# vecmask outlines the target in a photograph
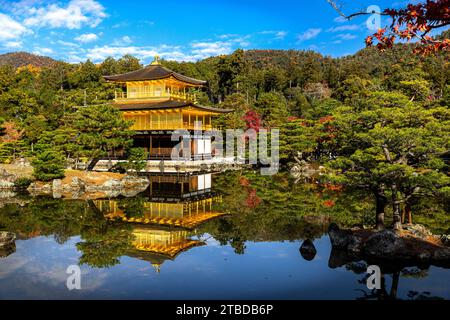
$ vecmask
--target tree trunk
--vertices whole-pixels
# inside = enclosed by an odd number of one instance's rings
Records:
[[[386,299],[388,295],[386,290],[386,286],[385,277],[383,273],[380,275],[381,279],[381,289],[377,290],[376,292],[378,300],[386,300]]]
[[[412,218],[412,213],[411,204],[407,202],[405,206],[405,212],[408,218],[408,224],[412,224],[413,223]]]
[[[398,191],[397,186],[394,182],[391,187],[392,193],[393,214],[393,229],[396,230],[402,230],[401,216],[400,211],[400,206],[398,202]]]
[[[403,224],[405,223],[405,219],[406,209],[404,208],[403,207],[401,220]]]
[[[387,199],[382,188],[381,188],[377,190],[375,194],[376,198],[376,229],[379,230],[383,230],[385,227],[384,223],[385,209],[387,203]]]
[[[390,294],[390,298],[394,300],[395,299],[397,298],[398,287],[399,283],[400,272],[394,272],[392,276],[392,282]]]
[[[95,158],[90,161],[90,162],[86,167],[86,171],[91,171],[93,170],[100,159],[101,158]]]

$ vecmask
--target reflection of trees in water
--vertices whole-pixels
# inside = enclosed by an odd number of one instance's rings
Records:
[[[250,241],[258,242],[261,241],[292,241],[309,238],[314,239],[320,238],[326,233],[327,225],[314,223],[302,218],[265,217],[257,214],[247,213],[239,215],[233,215],[213,220],[199,227],[198,232],[210,234],[222,245],[230,244],[234,248],[236,253],[241,254],[245,253],[245,242]]]
[[[346,193],[314,184],[295,184],[288,174],[281,173],[271,177],[262,176],[256,173],[241,171],[236,171],[217,176],[214,181],[214,187],[223,197],[223,211],[234,214],[253,213],[265,218],[310,217],[322,218],[324,222],[335,221],[345,225],[360,224],[366,220],[366,212],[370,211],[373,206],[365,194],[356,192]],[[255,189],[258,197],[262,200],[257,207],[247,206],[247,188]]]
[[[131,245],[132,237],[130,227],[123,224],[117,224],[107,221],[99,211],[90,202],[71,200],[66,201],[44,197],[32,198],[28,206],[11,205],[5,206],[0,212],[0,223],[4,229],[16,233],[19,238],[26,239],[38,236],[54,236],[55,241],[60,244],[64,244],[69,238],[79,235],[83,241],[77,244],[77,249],[82,253],[80,264],[86,264],[92,267],[107,267],[117,264],[120,258]]]
[[[126,251],[130,249],[133,238],[131,231],[131,227],[122,223],[118,223],[106,220],[101,212],[95,206],[92,201],[88,201],[88,209],[85,213],[82,223],[80,232],[83,242],[77,243],[77,249],[83,253],[80,259],[80,264],[86,264],[91,267],[102,268],[114,266],[119,263],[119,258],[124,255]]]
[[[361,276],[357,281],[360,286],[364,288],[355,289],[360,292],[361,296],[357,297],[358,300],[398,300],[398,291],[401,284],[401,278],[426,278],[428,275],[429,266],[407,266],[398,264],[388,263],[381,261],[370,261],[369,263],[364,261],[352,261],[352,258],[348,256],[346,252],[333,249],[330,256],[329,263],[330,268],[346,267],[345,269]],[[381,273],[381,288],[370,290],[367,287],[367,281],[370,275],[366,273],[369,265],[376,265],[380,267]],[[407,295],[407,299],[412,300],[439,300],[444,298],[432,296],[430,292],[423,292],[409,291]],[[390,278],[390,288],[387,284],[387,278]]]
[[[87,226],[82,236],[83,242],[77,243],[77,249],[83,253],[79,260],[80,264],[86,264],[91,267],[104,268],[113,266],[119,263],[119,258],[125,254],[127,250],[132,248],[131,244],[133,237],[130,229],[127,230],[123,224],[118,225],[114,225],[114,223],[108,222],[101,229],[94,226],[92,230]]]
[[[6,206],[0,210],[0,224],[3,225],[3,229],[11,231],[17,234],[18,238],[30,238],[38,236],[48,236],[53,235],[58,243],[62,244],[71,237],[79,234],[80,220],[80,214],[83,212],[85,204],[81,201],[65,201],[44,197],[38,197],[30,200],[28,205],[22,206],[15,204],[11,204]]]
[[[214,188],[223,195],[223,202],[222,211],[234,214],[255,213],[266,219],[270,218],[301,217],[308,217],[323,218],[323,223],[334,222],[343,227],[349,227],[355,225],[364,225],[369,226],[374,225],[375,202],[372,196],[358,190],[350,190],[342,191],[315,184],[295,184],[293,179],[286,173],[280,173],[271,177],[262,176],[258,173],[243,171],[236,171],[216,176],[214,180]],[[413,207],[415,222],[423,224],[438,234],[449,234],[450,217],[447,213],[449,205],[448,201],[443,203],[435,199],[424,198],[417,200]],[[248,188],[256,191],[256,195],[261,200],[256,207],[247,206]],[[389,206],[386,212],[387,221],[391,218],[392,213]]]
[[[127,218],[139,218],[144,216],[145,204],[146,201],[148,201],[147,199],[143,197],[138,195],[138,196],[131,198],[127,198],[119,199],[118,201],[118,205],[119,209],[123,210],[123,211]]]
[[[288,175],[282,173],[272,177],[264,177],[256,173],[236,171],[216,176],[214,182],[214,187],[223,197],[221,204],[214,204],[214,210],[230,214],[230,216],[217,219],[198,227],[198,234],[209,233],[223,245],[230,244],[239,255],[245,253],[246,241],[290,241],[320,238],[325,234],[329,223],[333,221],[342,226],[349,226],[363,223],[368,224],[367,217],[372,217],[372,201],[359,193],[337,192],[326,190],[315,185],[294,185]],[[81,262],[94,266],[107,266],[116,264],[132,240],[131,232],[126,225],[107,221],[92,202],[54,199],[45,197],[28,198],[28,204],[23,206],[18,204],[6,204],[0,211],[0,229],[15,232],[20,239],[42,236],[54,236],[56,241],[62,244],[72,237],[80,235],[82,240],[77,247],[82,253]],[[146,198],[138,197],[118,200],[120,208],[129,216],[142,215]],[[425,219],[430,219],[442,222],[441,228],[449,223],[440,210],[432,210],[434,203],[421,204],[434,216],[425,215]],[[244,191],[249,188],[254,189],[261,201],[256,207],[246,206],[248,193]],[[333,203],[333,207],[323,203]],[[419,297],[422,293],[417,293],[414,297]]]

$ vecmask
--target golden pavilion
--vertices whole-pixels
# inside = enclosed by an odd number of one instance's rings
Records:
[[[178,255],[194,247],[206,245],[204,241],[193,239],[191,239],[192,232],[184,229],[175,229],[160,227],[153,227],[145,226],[143,227],[137,227],[133,229],[132,233],[134,237],[133,245],[134,249],[127,252],[127,256],[150,262],[157,272],[160,272],[161,265],[166,261],[171,260],[173,261]]]
[[[172,150],[178,142],[171,141],[171,135],[176,130],[185,130],[191,133],[202,132],[191,139],[189,154],[184,149],[180,150],[180,156],[185,157],[187,153],[194,159],[209,159],[213,153],[213,149],[210,136],[206,133],[214,130],[212,123],[212,118],[223,113],[227,113],[232,111],[199,105],[197,101],[196,92],[206,85],[206,81],[190,78],[161,66],[158,56],[150,65],[139,70],[123,74],[104,77],[106,81],[116,83],[120,88],[115,94],[115,106],[120,109],[124,118],[134,122],[131,129],[135,131],[134,142],[134,147],[140,147],[146,150],[149,160],[170,159]]]
[[[134,199],[93,200],[93,202],[97,210],[109,220],[122,221],[133,226],[133,232],[134,238],[133,249],[126,255],[150,262],[158,272],[163,262],[169,260],[174,260],[179,254],[197,246],[202,246],[206,242],[191,238],[195,233],[195,229],[202,224],[215,218],[226,215],[224,213],[215,209],[215,204],[222,203],[222,197],[212,192],[211,187],[211,174],[196,173],[181,175],[175,174],[149,175],[150,185],[148,189],[143,195],[145,200],[139,206],[133,205]],[[131,201],[131,205],[127,207],[127,201]]]
[[[139,209],[138,213],[134,206],[131,213],[123,203],[124,200],[95,200],[94,203],[97,209],[107,218],[113,220],[118,220],[143,225],[157,225],[178,227],[192,229],[205,222],[225,214],[214,210],[214,204],[222,202],[222,197],[211,192],[211,173],[208,174],[182,175],[149,175],[150,185],[145,195],[146,199]]]

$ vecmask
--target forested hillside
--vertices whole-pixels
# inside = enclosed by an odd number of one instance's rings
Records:
[[[15,52],[13,53],[9,53],[0,55],[0,66],[7,66],[20,67],[30,65],[37,67],[49,67],[53,66],[57,61],[48,57],[32,54],[25,52]]]
[[[208,85],[200,94],[199,103],[235,109],[234,113],[218,120],[227,128],[246,127],[245,113],[253,109],[266,127],[281,127],[294,118],[316,120],[328,115],[339,106],[360,104],[374,92],[397,93],[423,105],[437,105],[448,106],[450,97],[450,65],[448,52],[424,57],[413,53],[414,45],[396,45],[392,50],[381,52],[375,48],[366,48],[353,55],[340,58],[325,57],[313,51],[279,50],[265,50],[237,51],[230,55],[209,58],[195,63],[182,63],[171,61],[161,61],[165,66],[183,74],[208,81]],[[68,126],[69,120],[77,111],[75,107],[108,103],[114,98],[114,86],[104,81],[102,76],[127,72],[141,68],[139,60],[129,55],[117,60],[109,58],[97,65],[89,61],[77,65],[21,53],[2,55],[1,62],[9,65],[0,66],[0,116],[4,124],[5,135],[0,150],[1,161],[8,161],[19,149],[29,153],[45,132],[52,132],[56,129]],[[18,143],[20,148],[10,146]],[[442,37],[448,37],[448,30]],[[49,63],[51,67],[41,66]],[[26,66],[19,66],[28,62]]]

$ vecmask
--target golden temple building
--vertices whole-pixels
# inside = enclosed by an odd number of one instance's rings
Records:
[[[123,74],[104,77],[106,81],[116,83],[121,89],[115,93],[115,106],[120,109],[124,118],[133,121],[131,129],[135,131],[134,142],[134,147],[140,147],[145,149],[149,160],[170,159],[172,150],[178,142],[171,141],[172,133],[176,130],[185,130],[191,133],[202,132],[191,139],[189,150],[184,150],[185,146],[180,150],[180,157],[186,158],[188,154],[192,159],[209,159],[213,153],[211,139],[207,132],[213,131],[212,118],[221,114],[231,112],[231,110],[227,110],[204,106],[197,104],[196,92],[206,85],[206,81],[199,80],[185,76],[164,67],[160,64],[158,56],[154,62],[143,69]]]
[[[195,229],[202,224],[215,218],[225,216],[223,212],[214,208],[222,202],[222,197],[212,192],[211,187],[212,174],[197,173],[181,175],[176,174],[156,175],[149,175],[150,187],[141,195],[143,200],[136,205],[134,198],[127,199],[99,200],[94,200],[93,203],[98,211],[107,219],[115,221],[122,221],[132,226],[132,232],[134,239],[132,243],[133,249],[127,252],[127,256],[150,262],[155,269],[159,272],[162,264],[168,260],[173,260],[181,253],[195,247],[205,245],[204,241],[190,238],[195,234]]]
[[[150,262],[157,272],[160,272],[161,265],[168,260],[174,260],[179,254],[188,250],[194,247],[206,245],[204,241],[191,239],[191,232],[183,229],[171,229],[160,227],[139,227],[133,229],[132,233],[134,237],[134,240],[132,244],[135,249],[128,252],[127,255],[138,259]]]
[[[138,211],[133,205],[129,210],[125,204],[127,200],[95,200],[94,203],[97,209],[107,218],[113,220],[119,220],[132,223],[144,225],[154,225],[171,226],[192,229],[205,222],[225,214],[219,211],[214,211],[214,204],[218,204],[222,201],[222,197],[211,192],[211,174],[197,174],[195,175],[149,175],[150,185],[147,191],[143,195],[147,197]]]
[[[166,202],[162,201],[156,202],[145,202],[141,214],[131,217],[128,216],[123,208],[122,209],[118,200],[98,200],[94,201],[97,208],[104,213],[105,217],[112,220],[119,220],[132,223],[147,225],[158,225],[179,227],[191,229],[196,227],[201,224],[217,217],[223,216],[224,213],[212,210],[212,204],[216,201],[221,201],[221,196],[212,196],[204,198],[194,199],[181,202]]]

